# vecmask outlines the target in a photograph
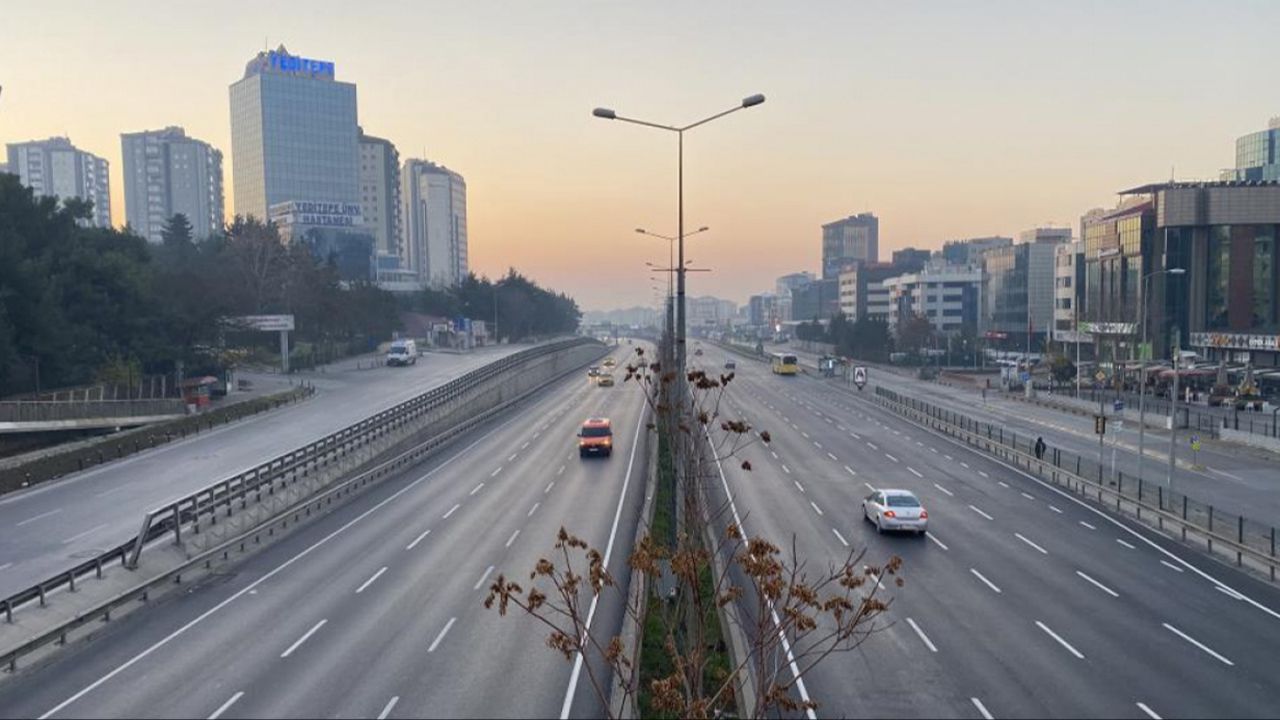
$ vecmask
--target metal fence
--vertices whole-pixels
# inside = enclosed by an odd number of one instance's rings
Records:
[[[276,492],[282,487],[329,467],[343,457],[361,450],[370,444],[440,408],[457,409],[464,406],[472,392],[487,382],[538,358],[583,345],[599,344],[585,338],[575,338],[528,349],[505,357],[288,453],[283,454],[254,468],[213,484],[145,514],[138,535],[121,544],[31,587],[0,600],[0,609],[10,623],[14,610],[33,601],[45,606],[47,593],[63,588],[74,591],[78,582],[91,575],[100,579],[104,567],[117,563],[131,569],[137,568],[142,550],[150,543],[170,533],[180,543],[184,530],[198,532],[199,522],[215,523],[219,513],[230,513],[236,503],[246,506]]]
[[[1036,452],[1036,435],[1018,433],[1002,426],[978,421],[963,413],[951,410],[878,386],[875,397],[888,407],[1001,457],[1013,458],[1068,488],[1115,506],[1119,510],[1132,512],[1163,529],[1167,526],[1179,530],[1182,540],[1197,539],[1205,543],[1209,550],[1233,554],[1237,565],[1242,565],[1246,559],[1276,580],[1276,527],[1196,500],[1156,482],[1100,464],[1096,460],[1050,445]]]
[[[1190,405],[1184,402],[1178,402],[1177,407],[1180,428],[1190,428],[1205,431],[1227,429],[1272,437],[1280,437],[1280,430],[1277,426],[1277,418],[1280,408],[1267,412],[1201,405]],[[1136,410],[1141,402],[1138,394],[1131,392],[1087,387],[1080,390],[1079,398],[1096,402],[1100,400],[1109,406],[1116,400],[1123,400],[1130,409]],[[1146,413],[1169,416],[1172,404],[1169,400],[1148,393],[1145,400]]]
[[[182,399],[145,399],[141,400],[73,400],[49,401],[0,401],[0,422],[44,422],[115,418],[151,417],[173,415],[183,415],[187,412]]]

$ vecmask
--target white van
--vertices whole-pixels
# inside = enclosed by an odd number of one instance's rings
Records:
[[[415,341],[410,339],[404,340],[397,340],[393,342],[388,351],[386,357],[386,364],[389,366],[397,366],[412,365],[416,364],[418,354]]]

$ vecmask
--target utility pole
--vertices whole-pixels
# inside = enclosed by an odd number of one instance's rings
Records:
[[[1174,374],[1172,390],[1170,421],[1170,439],[1168,465],[1167,484],[1171,494],[1174,488],[1173,482],[1175,470],[1177,433],[1177,419],[1176,415],[1179,391],[1180,359],[1180,328],[1176,326],[1173,329],[1173,362]]]

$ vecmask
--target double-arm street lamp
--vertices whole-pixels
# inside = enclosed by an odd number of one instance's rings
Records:
[[[669,236],[656,233],[650,232],[642,228],[636,228],[634,232],[647,236],[668,241],[669,245],[669,254],[668,267],[674,267],[674,248],[675,242],[678,238],[674,236]],[[696,230],[685,235],[686,238],[709,230],[710,228],[705,225]],[[669,274],[668,279],[668,294],[671,295],[671,277]]]
[[[683,136],[685,132],[740,110],[756,106],[766,101],[764,95],[758,94],[744,98],[737,106],[684,126],[667,125],[621,116],[611,109],[605,108],[597,108],[593,110],[593,115],[598,118],[621,121],[676,133],[678,138],[678,231],[676,237],[678,248],[678,257],[675,264],[677,289],[676,294],[676,310],[677,318],[675,338],[676,343],[676,363],[681,379],[684,375],[686,358],[685,286],[684,229],[683,200]],[[679,396],[683,401],[683,390]],[[682,380],[678,386],[683,387]]]
[[[1141,356],[1147,344],[1147,315],[1146,311],[1149,298],[1148,288],[1150,279],[1155,276],[1163,274],[1178,276],[1185,274],[1185,268],[1168,268],[1150,272],[1143,276],[1140,284],[1141,298],[1139,310],[1139,322],[1142,338],[1138,351],[1139,357],[1140,388],[1139,397],[1139,425],[1138,476],[1142,477],[1145,454],[1145,402],[1146,368]],[[1173,360],[1173,369],[1176,377],[1178,369],[1178,362],[1176,356]],[[1172,488],[1172,470],[1169,477],[1170,490]],[[1172,423],[1176,423],[1176,417],[1172,417]],[[1176,396],[1173,400],[1176,408]],[[1171,458],[1173,452],[1171,447]]]

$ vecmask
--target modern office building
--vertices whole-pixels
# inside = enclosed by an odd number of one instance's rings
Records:
[[[775,293],[780,296],[790,296],[793,290],[808,284],[816,280],[816,276],[812,273],[807,271],[802,271],[785,275],[778,278],[775,283]]]
[[[982,254],[989,250],[1013,245],[1013,238],[997,236],[954,240],[945,242],[941,253],[945,263],[953,265],[975,265],[980,264]]]
[[[1152,202],[1144,196],[1125,197],[1117,208],[1111,210],[1091,209],[1081,220],[1081,237],[1084,244],[1085,286],[1080,329],[1093,337],[1098,360],[1105,363],[1130,361],[1139,358],[1135,333],[1139,309],[1144,301],[1141,278],[1154,266],[1155,211]]]
[[[899,268],[903,272],[915,272],[921,269],[931,258],[932,254],[929,250],[910,248],[905,248],[893,252],[891,256],[891,264]]]
[[[1153,269],[1183,268],[1186,275],[1159,274],[1150,281],[1149,331],[1155,342],[1154,353],[1169,358],[1175,332],[1181,348],[1190,348],[1208,359],[1247,363],[1262,367],[1280,367],[1280,274],[1276,271],[1277,243],[1280,239],[1280,181],[1256,181],[1238,182],[1169,182],[1142,186],[1121,193],[1149,198],[1154,207]]]
[[[1019,243],[987,250],[980,256],[985,279],[982,326],[988,337],[1014,348],[1032,347],[1037,353],[1044,340],[1049,337],[1054,323],[1055,271],[1054,263],[1057,246],[1070,239],[1070,230],[1041,228],[1021,233]]]
[[[884,280],[882,284],[887,289],[889,297],[888,321],[894,332],[903,323],[916,316],[927,318],[937,332],[948,335],[964,332],[977,333],[980,327],[980,311],[983,282],[983,270],[976,266],[955,266],[932,261],[918,272],[900,275]]]
[[[711,296],[687,297],[687,325],[691,333],[700,329],[707,329],[728,326],[737,312],[737,306],[734,302]]]
[[[1223,174],[1230,176],[1223,179],[1239,181],[1280,181],[1280,117],[1274,117],[1269,122],[1268,129],[1248,134],[1237,139],[1235,151],[1235,169]]]
[[[867,212],[851,216],[822,226],[822,280],[837,280],[840,272],[849,264],[855,261],[874,263],[878,261],[879,220],[874,214]]]
[[[335,203],[360,206],[360,185],[356,85],[336,80],[334,63],[293,56],[282,46],[276,50],[260,52],[247,63],[243,78],[230,86],[233,173],[236,213],[266,218],[272,205],[289,202]]]
[[[404,260],[402,219],[403,215],[400,158],[395,145],[388,140],[368,135],[359,128],[360,194],[360,207],[365,229],[375,237],[375,250],[383,256],[393,256]]]
[[[750,296],[748,303],[748,316],[749,324],[756,327],[775,326],[784,321],[779,315],[777,305],[778,296],[772,293],[764,293]]]
[[[103,228],[111,226],[111,210],[109,184],[109,165],[105,159],[78,149],[65,137],[55,137],[45,140],[7,144],[7,153],[9,172],[18,176],[22,184],[31,189],[38,196],[51,196],[63,199],[76,198],[92,203],[91,217],[84,224]]]
[[[175,214],[184,214],[192,228],[193,239],[199,240],[222,230],[224,222],[224,205],[222,153],[207,143],[187,136],[182,127],[167,127],[161,130],[121,134],[126,221],[134,231],[152,243],[159,243],[168,220]]]
[[[1075,357],[1076,345],[1091,346],[1093,341],[1091,335],[1080,330],[1081,313],[1083,304],[1085,280],[1084,245],[1082,239],[1058,244],[1055,250],[1054,263],[1054,300],[1052,337],[1055,342],[1062,344],[1070,357]],[[1092,355],[1090,346],[1090,353],[1081,353],[1081,358]]]
[[[910,272],[918,272],[923,266],[909,262],[904,265],[893,263],[876,263],[872,264],[854,263],[838,276],[840,311],[851,321],[871,319],[885,319],[888,309],[889,290],[882,283],[889,278]]]
[[[409,159],[404,162],[401,175],[406,267],[417,272],[420,280],[433,287],[454,286],[469,274],[466,214],[466,185],[462,175],[427,160]]]
[[[816,320],[825,322],[839,311],[839,287],[838,279],[818,280],[792,290],[790,319],[800,322],[807,322]]]

